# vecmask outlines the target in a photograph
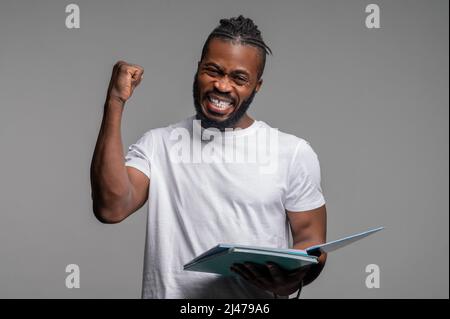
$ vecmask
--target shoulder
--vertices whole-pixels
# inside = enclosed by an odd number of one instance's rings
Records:
[[[178,131],[185,130],[190,131],[192,127],[192,122],[194,119],[192,115],[191,117],[181,120],[178,122],[161,127],[155,128],[153,128],[147,131],[144,135],[152,138],[156,140],[169,138],[171,134],[174,130]]]
[[[280,129],[269,126],[269,125],[261,120],[260,129],[270,130],[271,134],[276,134],[279,147],[280,154],[290,158],[306,156],[316,155],[309,141],[301,137],[280,130]]]

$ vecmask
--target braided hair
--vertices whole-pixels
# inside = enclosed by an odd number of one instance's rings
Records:
[[[238,17],[220,20],[220,25],[215,28],[210,34],[205,42],[202,50],[201,59],[206,55],[209,43],[214,38],[219,38],[230,41],[234,44],[243,44],[255,46],[260,50],[262,61],[258,73],[258,79],[262,76],[264,69],[267,54],[272,54],[271,50],[264,42],[260,32],[252,19],[243,17],[241,14]]]

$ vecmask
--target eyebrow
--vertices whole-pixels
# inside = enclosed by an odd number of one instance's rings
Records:
[[[234,70],[230,73],[235,74],[240,74],[247,75],[249,78],[250,76],[249,72],[244,69],[236,69],[238,70]],[[224,71],[223,70],[220,66],[213,62],[208,62],[203,66],[212,66],[220,70],[220,71]]]

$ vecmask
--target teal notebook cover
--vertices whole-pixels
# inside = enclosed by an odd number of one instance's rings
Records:
[[[327,253],[341,248],[346,246],[383,229],[383,227],[372,229],[323,244],[310,247],[305,250],[286,249],[228,244],[220,244],[198,256],[188,263],[184,265],[184,270],[221,274],[227,276],[235,274],[229,270],[234,263],[241,263],[250,262],[264,265],[269,262],[275,263],[289,271],[311,264],[318,264],[317,258],[323,253]]]
[[[316,256],[308,256],[305,252],[299,251],[290,253],[277,251],[277,252],[264,249],[255,249],[236,247],[231,247],[228,245],[218,245],[184,266],[184,270],[220,274],[226,276],[236,275],[230,271],[230,267],[235,263],[241,263],[250,262],[263,265],[268,262],[272,262],[289,271],[311,264],[315,264],[318,262]]]

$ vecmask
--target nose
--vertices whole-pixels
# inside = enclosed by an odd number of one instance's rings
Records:
[[[229,80],[227,76],[223,76],[217,80],[214,84],[215,87],[218,91],[223,92],[230,92],[231,90],[231,85]]]

